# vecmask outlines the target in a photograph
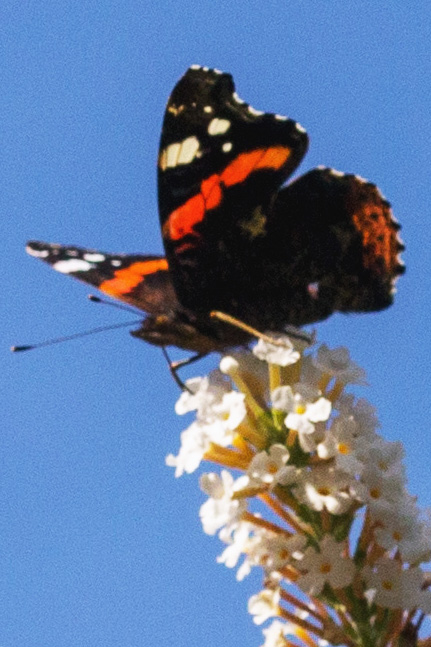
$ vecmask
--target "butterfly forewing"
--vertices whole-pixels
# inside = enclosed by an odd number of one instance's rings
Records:
[[[167,262],[164,257],[153,255],[142,255],[110,254],[96,250],[36,241],[30,241],[27,245],[27,252],[50,265],[55,270],[73,277],[97,288],[109,296],[126,302],[135,307],[152,314],[163,314],[176,309],[178,305],[174,290],[171,281]]]
[[[247,265],[255,267],[259,260],[260,239],[266,235],[266,219],[277,189],[298,165],[307,149],[308,139],[306,133],[294,120],[256,111],[237,97],[231,75],[204,68],[190,68],[174,88],[166,109],[160,145],[158,174],[160,215],[166,252],[179,299],[186,306],[197,310],[220,309],[239,315],[241,306],[231,308],[241,290],[241,273],[247,273]]]

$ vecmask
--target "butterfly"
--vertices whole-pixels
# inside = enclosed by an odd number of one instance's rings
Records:
[[[283,186],[300,163],[308,148],[308,133],[295,121],[279,115],[257,111],[237,96],[231,74],[193,65],[177,83],[168,101],[163,122],[158,159],[158,202],[165,256],[142,254],[112,254],[90,249],[32,241],[27,244],[27,252],[52,266],[55,270],[74,277],[145,313],[141,326],[132,335],[161,347],[173,345],[202,355],[248,342],[251,334],[210,316],[214,310],[223,312],[258,330],[281,332],[288,325],[300,326],[322,320],[335,312],[362,312],[383,310],[393,302],[395,281],[405,270],[399,256],[404,247],[398,233],[400,228],[388,203],[375,185],[357,176],[319,167]]]

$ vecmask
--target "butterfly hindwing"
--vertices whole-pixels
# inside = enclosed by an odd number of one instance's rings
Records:
[[[375,185],[355,175],[342,173],[326,168],[317,168],[307,173],[279,192],[271,214],[268,238],[273,241],[272,248],[276,252],[276,263],[289,266],[288,284],[295,286],[295,292],[308,285],[313,296],[313,301],[317,314],[336,311],[349,312],[374,311],[386,308],[393,302],[395,280],[405,270],[399,256],[404,247],[398,235],[400,227],[393,215],[389,204]],[[302,321],[296,323],[306,323],[310,315],[305,311]],[[291,308],[286,304],[286,314]]]

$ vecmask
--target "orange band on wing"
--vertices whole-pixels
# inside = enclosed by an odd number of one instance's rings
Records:
[[[372,203],[362,205],[361,211],[354,213],[352,217],[352,221],[357,230],[362,235],[363,259],[364,266],[368,269],[372,269],[376,273],[384,275],[393,272],[398,263],[398,257],[397,238],[393,228],[390,226],[391,218],[391,214],[390,209],[383,204]]]
[[[200,193],[192,197],[183,205],[172,212],[163,227],[164,236],[173,240],[179,240],[187,234],[193,234],[194,226],[204,219],[206,211],[216,208],[222,201],[224,188],[241,183],[254,171],[264,169],[271,169],[278,170],[284,165],[291,154],[291,148],[277,146],[266,149],[257,149],[246,153],[242,153],[229,164],[220,175],[215,174],[201,182]]]
[[[117,270],[112,279],[107,280],[99,285],[99,289],[111,296],[121,298],[121,296],[129,293],[144,280],[146,276],[153,274],[158,271],[164,271],[168,269],[168,264],[166,258],[157,259],[132,263],[129,267]]]

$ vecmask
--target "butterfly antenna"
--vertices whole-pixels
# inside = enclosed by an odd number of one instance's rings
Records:
[[[188,358],[173,362],[169,356],[165,346],[162,346],[161,349],[168,366],[170,372],[175,382],[181,390],[191,391],[188,388],[178,375],[178,370],[183,367],[196,361],[206,354],[197,354]],[[129,312],[139,312],[139,311],[129,306],[114,302],[109,301],[92,294],[88,294],[88,299],[95,303],[99,303]]]
[[[139,323],[141,323],[141,320],[136,320],[109,325],[102,326],[91,329],[87,331],[48,340],[31,345],[12,346],[10,350],[13,352],[21,352],[52,345],[76,339],[106,331],[125,327]]]
[[[89,300],[94,303],[99,303],[105,305],[110,306],[117,309],[136,314],[140,315],[140,310],[131,306],[126,305],[106,300],[93,294],[89,294],[88,297]]]
[[[238,319],[226,313],[218,311],[211,311],[210,316],[238,328],[255,337],[273,345],[284,347],[284,342],[281,340],[261,332]],[[313,341],[313,337],[307,334],[296,328],[288,326],[284,331],[290,337],[304,341],[309,344]]]

